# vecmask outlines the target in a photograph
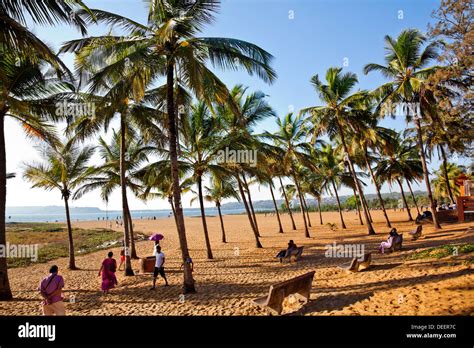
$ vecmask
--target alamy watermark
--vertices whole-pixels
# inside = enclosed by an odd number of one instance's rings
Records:
[[[11,244],[7,242],[5,245],[0,244],[0,258],[18,258],[29,259],[35,263],[38,259],[38,244]]]
[[[95,103],[73,103],[65,101],[55,103],[56,109],[56,116],[69,117],[78,117],[85,116],[94,117],[96,108]]]
[[[420,118],[421,116],[420,103],[416,102],[398,102],[394,103],[390,102],[386,102],[382,104],[380,113],[385,116],[411,116],[415,118]]]
[[[356,258],[360,261],[363,261],[364,257],[365,245],[363,244],[344,244],[344,245],[334,242],[325,246],[326,251],[325,253],[325,257],[338,258]]]
[[[223,150],[218,150],[217,155],[216,161],[220,164],[227,163],[233,163],[248,164],[252,167],[256,167],[257,163],[257,150],[240,149],[238,150],[230,149],[227,147]]]

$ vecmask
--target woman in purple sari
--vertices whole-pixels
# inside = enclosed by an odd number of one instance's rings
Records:
[[[118,283],[115,274],[117,267],[116,261],[113,257],[113,252],[109,252],[107,257],[102,263],[98,276],[102,275],[102,285],[101,287],[104,294],[107,294],[109,290],[115,287]]]

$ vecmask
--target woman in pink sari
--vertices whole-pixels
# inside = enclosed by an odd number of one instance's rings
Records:
[[[118,283],[115,274],[117,267],[116,261],[113,257],[113,252],[109,252],[107,257],[102,263],[98,276],[102,275],[102,283],[101,287],[104,294],[107,294],[109,290],[115,287]]]

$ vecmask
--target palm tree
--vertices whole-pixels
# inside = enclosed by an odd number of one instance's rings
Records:
[[[388,227],[392,227],[386,211],[383,198],[382,198],[380,190],[380,184],[374,173],[372,166],[372,163],[377,162],[378,158],[377,152],[383,151],[387,143],[394,135],[394,131],[390,129],[385,128],[378,125],[378,120],[373,113],[369,113],[365,123],[357,125],[357,131],[351,136],[352,148],[354,152],[358,151],[362,161],[360,167],[364,167],[368,170],[373,183],[375,187],[377,196],[379,201]]]
[[[302,186],[303,190],[309,194],[314,197],[317,202],[320,220],[320,224],[323,225],[323,221],[321,209],[321,204],[323,184],[324,179],[320,173],[312,171],[306,168],[303,172],[303,179]],[[311,150],[312,162],[315,152]]]
[[[371,223],[368,210],[364,202],[364,196],[357,177],[346,139],[347,128],[359,122],[357,111],[364,107],[363,103],[367,101],[367,93],[363,91],[349,94],[358,81],[356,75],[352,73],[348,73],[342,74],[342,68],[328,68],[326,73],[326,78],[327,84],[323,84],[317,75],[312,77],[311,82],[320,98],[327,105],[306,108],[301,111],[302,114],[311,114],[315,134],[326,133],[332,138],[339,135],[344,151],[344,160],[348,163],[354,182],[355,187],[364,211],[365,220],[368,230],[369,235],[376,234]]]
[[[409,141],[403,140],[399,134],[395,135],[386,148],[386,153],[383,157],[379,159],[376,166],[375,175],[382,182],[386,181],[391,184],[395,182],[399,185],[403,201],[406,208],[409,219],[409,222],[413,220],[404,192],[402,183],[405,178],[408,181],[418,176],[422,173],[422,169],[421,162],[416,152],[416,148]]]
[[[70,42],[63,47],[64,51],[82,50],[91,59],[109,59],[110,63],[104,70],[123,69],[124,65],[140,68],[141,76],[134,81],[144,91],[146,85],[161,76],[166,76],[166,104],[168,123],[169,149],[173,182],[173,195],[178,225],[178,232],[184,266],[184,293],[195,292],[194,281],[189,264],[185,261],[189,258],[179,186],[179,177],[177,143],[177,111],[174,87],[177,80],[191,90],[198,99],[205,101],[209,104],[215,101],[222,102],[228,101],[229,92],[223,83],[208,69],[207,64],[227,69],[244,69],[251,75],[255,74],[267,82],[275,81],[276,75],[270,66],[272,56],[258,46],[241,40],[225,38],[203,38],[195,36],[203,29],[204,25],[212,22],[220,4],[220,1],[199,0],[195,1],[169,0],[149,0],[148,26],[119,15],[99,10],[90,10],[97,20],[123,29],[128,35],[116,36],[110,35],[100,38],[87,38]],[[94,19],[85,13],[84,18]],[[143,60],[147,60],[147,66],[143,65]]]
[[[277,120],[278,129],[276,133],[269,135],[274,141],[276,146],[281,148],[284,154],[281,160],[285,172],[292,177],[296,187],[296,191],[300,202],[300,208],[303,218],[305,233],[305,237],[310,238],[308,227],[307,218],[305,212],[305,206],[303,200],[303,195],[297,174],[297,163],[304,163],[308,161],[307,155],[310,150],[310,147],[306,141],[307,129],[304,125],[304,120],[299,116],[293,117],[293,113],[289,113],[282,119]]]
[[[69,269],[76,270],[72,230],[69,207],[69,200],[73,190],[80,186],[88,173],[88,168],[87,164],[95,150],[93,146],[86,146],[81,149],[75,144],[73,140],[69,140],[64,143],[54,144],[49,144],[42,150],[41,155],[45,163],[33,163],[25,165],[24,178],[32,183],[32,188],[42,188],[49,191],[53,190],[57,190],[61,192],[61,196],[64,201],[66,214],[69,245]]]
[[[62,82],[59,78],[63,72],[58,68],[54,77],[52,71],[50,76],[44,76],[43,69],[48,66],[47,62],[40,60],[31,54],[19,53],[0,44],[0,92],[2,96],[0,103],[0,245],[5,245],[6,241],[5,221],[6,189],[6,176],[5,117],[10,117],[19,122],[22,126],[27,136],[47,141],[52,144],[57,142],[54,127],[47,122],[51,119],[56,119],[60,118],[55,113],[55,93],[69,91],[70,85]],[[11,290],[9,285],[6,258],[0,258],[0,300],[12,300]]]
[[[259,178],[259,183],[269,187],[272,199],[279,228],[279,233],[284,233],[281,221],[277,203],[275,197],[274,191],[274,187],[273,179],[278,171],[278,159],[273,157],[271,153],[270,155],[264,156],[264,161],[263,161],[261,174]]]
[[[192,106],[190,112],[182,116],[181,121],[183,125],[182,138],[183,144],[181,148],[183,161],[180,165],[185,170],[192,172],[193,177],[197,184],[198,188],[198,197],[200,205],[202,223],[204,232],[208,260],[213,258],[211,246],[208,233],[207,222],[205,214],[203,186],[203,177],[210,172],[219,175],[227,171],[216,161],[220,150],[225,147],[225,143],[219,133],[218,120],[210,114],[210,109],[202,102]]]
[[[342,157],[333,148],[331,144],[324,144],[319,151],[317,157],[313,156],[312,166],[322,179],[321,184],[321,189],[324,189],[331,194],[331,188],[333,189],[335,194],[342,228],[347,229],[343,218],[341,205],[338,193],[337,191],[344,177],[348,177],[344,170],[344,163]]]
[[[240,202],[240,198],[230,177],[221,177],[214,174],[211,179],[211,187],[205,187],[206,193],[204,197],[208,202],[214,202],[217,208],[219,216],[222,234],[222,242],[227,243],[226,235],[224,225],[221,209],[222,200],[224,199],[233,198]]]
[[[96,189],[100,189],[101,193],[101,197],[105,202],[109,203],[109,198],[113,191],[120,187],[120,165],[121,131],[117,132],[114,129],[110,145],[100,136],[98,149],[103,163],[99,165],[89,168],[89,175],[81,186],[77,190],[73,197],[75,199],[79,199],[85,194]],[[154,152],[154,148],[146,144],[129,130],[126,145],[126,185],[137,197],[141,192],[142,188],[137,178],[137,173],[142,164],[148,161],[148,156]],[[127,202],[127,214],[124,214],[124,219],[127,218],[129,222],[130,232],[130,257],[133,259],[138,259],[136,252],[134,239],[133,224],[129,207]]]
[[[77,11],[79,8],[88,13],[88,7],[80,0],[60,1],[40,0],[36,1],[24,0],[5,0],[0,3],[0,25],[3,29],[0,33],[0,41],[2,46],[2,50],[15,52],[36,62],[43,60],[62,69],[67,70],[62,62],[50,48],[28,29],[29,25],[27,18],[31,19],[34,25],[54,25],[62,23],[74,25],[84,36],[87,32],[86,24]],[[24,16],[27,12],[28,16]]]
[[[437,200],[450,199],[452,194],[455,198],[460,195],[459,188],[455,183],[458,176],[462,173],[464,168],[448,162],[447,164],[441,164],[439,168],[435,173],[436,177],[432,181],[434,189],[434,194]],[[445,180],[447,176],[448,180]],[[450,189],[451,186],[454,189]]]
[[[368,64],[364,67],[364,73],[367,74],[372,71],[378,71],[391,81],[378,88],[374,93],[382,98],[382,105],[399,102],[408,103],[418,103],[420,112],[412,116],[410,112],[406,112],[407,122],[413,119],[417,133],[417,143],[422,165],[424,178],[433,217],[434,228],[441,228],[436,215],[436,207],[433,199],[424,149],[421,120],[428,121],[428,117],[435,118],[436,109],[436,103],[432,94],[426,87],[427,78],[436,71],[437,66],[426,67],[430,61],[438,56],[437,51],[438,42],[431,42],[422,49],[427,40],[417,29],[408,29],[401,32],[399,36],[395,39],[389,36],[385,36],[386,50],[386,66],[374,63]]]

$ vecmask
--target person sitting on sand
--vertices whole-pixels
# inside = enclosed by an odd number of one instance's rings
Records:
[[[155,254],[156,260],[153,278],[153,287],[149,290],[154,290],[156,286],[156,281],[158,274],[165,280],[165,286],[169,286],[165,273],[164,266],[165,260],[165,256],[163,252],[161,252],[161,248],[158,244],[156,247]]]
[[[108,293],[110,289],[114,288],[118,283],[116,278],[115,273],[117,269],[116,261],[113,257],[113,252],[109,252],[107,258],[103,261],[100,269],[98,275],[99,277],[102,272],[102,283],[101,288],[104,294]]]
[[[44,278],[41,282],[39,288],[40,293],[43,298],[42,307],[43,315],[48,316],[54,315],[59,316],[65,316],[65,307],[63,301],[62,293],[62,289],[64,286],[64,280],[62,276],[58,274],[58,268],[55,264],[49,269],[50,275]]]
[[[292,251],[297,249],[297,245],[295,244],[293,240],[290,240],[288,244],[288,245],[285,256],[286,258]]]
[[[380,246],[379,247],[379,251],[383,254],[385,249],[389,248],[391,247],[395,237],[399,236],[398,235],[396,228],[393,228],[390,232],[387,241],[381,242]]]
[[[292,251],[297,249],[297,245],[295,244],[293,240],[290,240],[288,244],[288,245],[287,249],[282,250],[275,256],[278,258],[280,258],[280,262],[282,262],[282,258],[284,258],[288,256]]]

